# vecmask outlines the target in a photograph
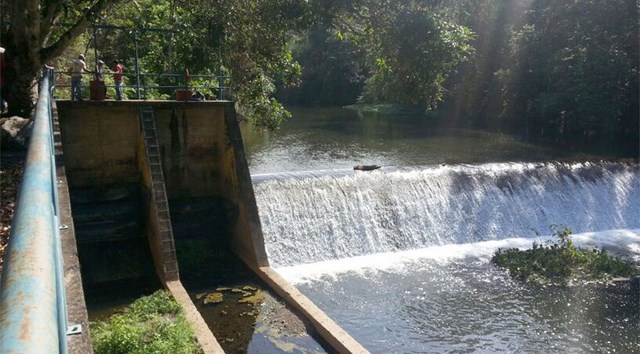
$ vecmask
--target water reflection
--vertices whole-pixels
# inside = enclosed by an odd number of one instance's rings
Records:
[[[293,118],[283,124],[279,130],[272,132],[258,131],[247,125],[241,127],[251,174],[310,170],[351,168],[359,164],[375,164],[387,166],[496,162],[507,161],[533,161],[554,160],[571,157],[567,152],[533,146],[508,135],[478,131],[447,129],[446,117],[407,115],[390,116],[371,113],[365,114],[341,108],[290,108]]]

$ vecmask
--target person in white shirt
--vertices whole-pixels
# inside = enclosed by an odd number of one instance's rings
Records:
[[[71,100],[82,100],[81,94],[82,80],[82,74],[85,72],[91,73],[91,71],[87,69],[84,54],[80,54],[78,58],[73,61],[71,66],[69,70],[71,74]]]

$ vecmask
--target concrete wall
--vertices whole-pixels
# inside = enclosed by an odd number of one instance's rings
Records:
[[[79,102],[59,101],[60,123],[67,175],[71,186],[103,185],[114,183],[137,183],[148,184],[141,162],[144,158],[139,155],[145,152],[140,146],[141,136],[138,110],[143,106],[152,106],[154,113],[168,199],[204,197],[222,197],[233,203],[238,211],[238,217],[231,226],[231,244],[235,253],[253,266],[264,266],[268,265],[258,214],[239,129],[232,103],[223,101],[185,102],[155,101]]]
[[[284,299],[308,318],[320,335],[339,353],[369,353],[365,349],[338,326],[308,299],[269,267],[257,208],[240,132],[232,102],[182,102],[121,101],[117,102],[58,102],[67,175],[71,186],[106,184],[122,182],[135,182],[149,187],[150,182],[145,161],[139,125],[139,107],[153,106],[168,199],[200,197],[222,197],[234,204],[237,210],[237,216],[230,227],[231,244],[234,252]],[[195,325],[199,340],[206,352],[216,353],[223,351],[210,333],[179,282],[169,281],[166,285],[185,307],[191,323]],[[151,240],[150,245],[155,257],[160,257],[161,246],[158,240]]]
[[[71,186],[83,186],[102,185],[116,183],[137,183],[139,179],[136,163],[137,140],[140,131],[137,110],[132,110],[128,107],[119,105],[110,105],[106,110],[104,105],[82,104],[61,101],[57,103],[60,117],[59,121],[68,180]]]

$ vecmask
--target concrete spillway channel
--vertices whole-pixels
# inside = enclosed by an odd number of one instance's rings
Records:
[[[63,234],[65,273],[70,321],[87,325],[86,303],[96,305],[116,295],[141,294],[160,288],[168,289],[183,306],[205,353],[282,351],[359,353],[368,352],[297,290],[270,268],[266,254],[256,205],[239,129],[232,102],[220,101],[205,102],[135,101],[107,102],[80,102],[58,101],[56,105],[58,144],[58,179],[65,187],[60,194],[63,216],[70,227]],[[91,343],[85,332],[69,340],[71,352],[86,353]]]

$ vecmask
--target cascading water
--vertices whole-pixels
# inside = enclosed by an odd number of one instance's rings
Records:
[[[267,249],[272,265],[279,267],[386,252],[420,248],[438,245],[467,243],[513,237],[530,237],[550,234],[549,226],[553,224],[567,225],[575,232],[581,232],[640,228],[640,176],[638,164],[604,163],[515,163],[429,167],[388,172],[380,171],[310,177],[306,174],[284,179],[264,179],[254,186]]]

